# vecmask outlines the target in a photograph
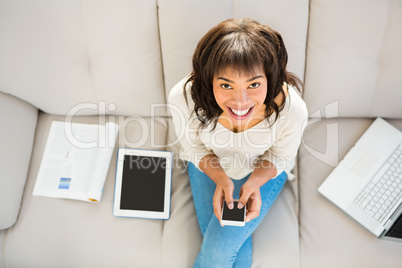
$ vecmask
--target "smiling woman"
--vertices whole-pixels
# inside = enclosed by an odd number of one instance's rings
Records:
[[[191,96],[195,103],[195,112],[201,121],[200,127],[204,127],[213,122],[215,127],[219,116],[224,111],[217,103],[212,102],[215,99],[214,92],[210,90],[211,82],[217,76],[224,76],[219,74],[230,72],[231,77],[241,75],[249,78],[255,76],[261,75],[265,76],[267,83],[267,93],[264,100],[265,108],[265,117],[267,118],[274,113],[278,115],[283,106],[276,104],[274,100],[278,95],[284,95],[283,86],[284,82],[294,86],[300,91],[302,90],[302,83],[296,76],[286,70],[288,57],[285,45],[280,34],[272,29],[268,26],[248,19],[226,20],[211,29],[200,41],[197,46],[193,56],[193,71],[187,81],[192,83]]]
[[[281,35],[265,25],[249,19],[232,19],[222,22],[210,30],[199,42],[193,57],[193,72],[176,85],[169,95],[169,103],[173,106],[172,115],[176,133],[180,140],[181,146],[180,157],[189,162],[188,168],[191,187],[199,225],[204,238],[201,250],[193,267],[250,267],[252,263],[252,246],[251,235],[261,222],[280,192],[292,167],[291,162],[296,156],[307,116],[306,105],[297,93],[302,87],[300,80],[294,75],[286,71],[287,53]],[[246,205],[245,227],[222,227],[221,218],[224,201],[229,209],[234,209],[234,199],[239,199],[237,207],[241,209]]]

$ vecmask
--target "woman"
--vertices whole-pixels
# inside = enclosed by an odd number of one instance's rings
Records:
[[[180,140],[181,146],[180,157],[188,161],[188,171],[196,212],[203,238],[201,249],[193,267],[250,267],[252,262],[252,234],[261,222],[280,192],[288,176],[286,172],[292,168],[290,164],[296,156],[307,115],[306,106],[296,91],[302,88],[301,81],[294,75],[286,71],[287,59],[287,52],[281,36],[267,26],[248,19],[230,19],[219,24],[210,30],[199,42],[193,57],[193,72],[173,88],[169,96],[176,133]],[[220,222],[223,202],[233,210],[233,199],[239,199],[238,208],[246,207],[246,223],[244,227],[223,226]]]

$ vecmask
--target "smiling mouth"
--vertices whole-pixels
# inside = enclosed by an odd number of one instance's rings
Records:
[[[251,113],[254,107],[254,106],[247,109],[234,109],[230,107],[228,107],[228,111],[229,110],[231,115],[237,119],[243,119],[249,116]]]

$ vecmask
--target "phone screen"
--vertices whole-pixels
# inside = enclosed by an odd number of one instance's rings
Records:
[[[231,210],[228,208],[226,202],[222,202],[224,203],[224,207],[222,216],[222,220],[233,221],[238,221],[242,222],[246,219],[244,219],[245,212],[244,214],[245,207],[241,208],[243,209],[237,209],[238,201],[234,201],[234,208]]]

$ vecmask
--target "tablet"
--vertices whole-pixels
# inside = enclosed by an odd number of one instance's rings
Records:
[[[117,158],[116,176],[113,215],[121,217],[130,217],[154,219],[169,219],[170,215],[170,207],[171,185],[172,172],[173,152],[164,151],[119,148]]]

